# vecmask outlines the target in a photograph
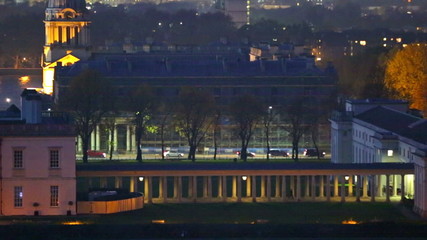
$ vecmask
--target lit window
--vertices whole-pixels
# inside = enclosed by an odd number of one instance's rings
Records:
[[[391,157],[392,155],[393,157],[393,150],[388,150],[387,152],[387,156]]]
[[[51,186],[50,189],[50,206],[55,207],[59,206],[59,187],[57,186]]]
[[[13,156],[14,158],[13,167],[16,168],[23,168],[23,150],[14,150]]]
[[[55,149],[54,150],[50,150],[50,168],[59,168],[59,150]]]
[[[23,203],[23,193],[22,186],[15,186],[14,189],[14,207],[22,207]]]

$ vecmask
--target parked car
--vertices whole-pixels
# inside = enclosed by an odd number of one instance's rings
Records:
[[[251,152],[248,151],[247,154],[248,157],[254,157],[257,155],[255,153]],[[241,152],[239,151],[238,151],[236,153],[239,157]]]
[[[99,151],[92,150],[88,150],[87,153],[88,157],[95,158],[106,158],[106,153]]]
[[[307,148],[306,150],[305,148],[303,155],[309,157],[315,157],[319,156],[320,157],[324,157],[326,153],[322,151],[320,151],[319,155],[317,151],[316,148]]]
[[[269,153],[268,153],[270,157],[288,157],[289,155],[290,154],[286,151],[280,150],[270,150]]]
[[[176,151],[164,151],[163,156],[164,154],[164,157],[168,158],[172,157],[176,157],[179,158],[184,157],[184,153],[183,153]]]

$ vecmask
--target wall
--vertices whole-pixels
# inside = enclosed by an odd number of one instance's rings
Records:
[[[144,198],[143,196],[139,197],[127,199],[114,201],[79,201],[77,204],[77,214],[109,214],[114,213],[134,210],[143,208]]]

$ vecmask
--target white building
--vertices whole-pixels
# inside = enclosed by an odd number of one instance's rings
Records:
[[[409,113],[408,103],[404,101],[388,100],[347,100],[345,104],[345,110],[340,112],[335,112],[331,118],[331,148],[332,162],[337,163],[382,163],[387,162],[414,163],[415,167],[415,176],[407,175],[404,179],[396,175],[389,178],[389,184],[394,187],[404,185],[405,192],[403,193],[406,197],[411,198],[415,196],[414,201],[415,203],[414,210],[422,216],[427,216],[427,185],[425,184],[427,172],[426,164],[427,160],[427,121],[419,116]],[[385,186],[386,177],[383,176],[375,181]]]
[[[76,214],[75,135],[73,125],[51,123],[45,124],[41,120],[29,123],[27,119],[30,112],[39,112],[40,96],[33,90],[25,90],[22,95],[24,111],[20,120],[12,120],[0,121],[0,162],[1,166],[0,179],[0,215],[72,215]]]

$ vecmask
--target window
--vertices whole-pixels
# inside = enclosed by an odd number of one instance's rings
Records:
[[[22,207],[23,203],[23,195],[22,186],[15,186],[14,189],[14,207]]]
[[[53,150],[50,150],[50,168],[59,168],[59,150],[55,149],[51,149]]]
[[[59,206],[59,187],[57,186],[51,186],[50,189],[50,206],[55,207]]]
[[[393,150],[388,150],[387,152],[387,156],[392,157],[393,155]]]
[[[23,168],[23,150],[19,149],[20,150],[14,150],[13,156],[14,158],[13,167],[16,168]]]

